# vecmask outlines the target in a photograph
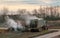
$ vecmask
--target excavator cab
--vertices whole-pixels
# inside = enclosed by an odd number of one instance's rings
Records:
[[[35,20],[31,20],[30,23],[30,31],[33,32],[39,32],[39,30],[41,30],[42,28],[42,30],[47,28],[46,21],[45,20],[33,19]]]
[[[31,19],[30,26],[30,31],[33,32],[38,32],[39,30],[37,28],[38,20],[36,19],[32,20]]]

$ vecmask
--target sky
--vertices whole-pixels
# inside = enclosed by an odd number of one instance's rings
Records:
[[[15,10],[19,8],[22,9],[27,9],[31,10],[34,9],[38,9],[40,5],[47,6],[55,6],[60,5],[60,0],[0,0],[0,8],[2,9],[4,7],[9,8],[11,10]]]

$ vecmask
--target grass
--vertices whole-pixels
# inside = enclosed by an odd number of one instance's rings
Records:
[[[35,35],[34,35],[30,37],[35,37],[47,34],[55,32],[57,32],[57,30],[50,31],[46,30],[43,31]]]
[[[55,25],[56,26],[50,26],[49,29],[60,29],[60,24],[59,26]]]
[[[45,30],[41,32],[22,32],[24,33],[18,32],[10,32],[4,33],[0,33],[0,38],[30,38],[42,35],[49,33],[56,32],[54,31]]]
[[[60,29],[60,20],[56,20],[58,21],[48,21],[48,23],[47,23],[50,29]]]

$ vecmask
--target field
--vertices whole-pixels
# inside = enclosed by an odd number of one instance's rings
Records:
[[[42,35],[49,33],[55,32],[57,31],[52,31],[44,30],[46,31],[38,32],[22,32],[24,33],[20,32],[10,32],[0,33],[0,38],[30,38]]]
[[[30,38],[43,35],[46,34],[54,32],[57,32],[54,30],[53,31],[47,30],[43,30],[45,31],[37,32],[10,32],[0,33],[0,38]],[[60,30],[60,22],[58,21],[59,22],[55,21],[57,22],[53,21],[50,21],[46,24],[49,25],[49,29],[56,29],[59,28]]]
[[[47,28],[54,29],[60,29],[60,20],[56,21],[48,21],[47,25],[50,26]]]

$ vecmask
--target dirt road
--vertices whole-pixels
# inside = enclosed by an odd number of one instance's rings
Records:
[[[60,29],[50,29],[53,30],[58,30],[58,32],[55,32],[44,35],[36,37],[33,38],[50,38],[60,35]]]

